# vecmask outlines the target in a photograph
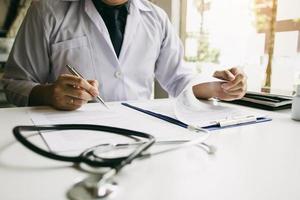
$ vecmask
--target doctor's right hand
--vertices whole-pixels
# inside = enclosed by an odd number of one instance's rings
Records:
[[[98,82],[95,80],[90,80],[88,81],[78,77],[72,75],[64,74],[65,75],[61,75],[53,85],[51,93],[52,93],[51,102],[50,102],[53,107],[58,109],[65,110],[75,110],[79,108],[84,104],[85,104],[89,101],[93,100],[93,98],[98,96],[99,95],[98,88]]]
[[[42,85],[34,87],[30,95],[29,104],[30,106],[45,105],[49,105],[57,109],[62,110],[75,110],[79,108],[83,105],[92,100],[99,95],[98,88],[98,82],[95,80],[85,80],[81,78],[72,75],[64,74],[59,77],[53,84],[47,85],[42,86]]]

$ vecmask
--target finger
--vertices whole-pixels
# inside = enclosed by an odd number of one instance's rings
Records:
[[[228,95],[228,98],[239,99],[241,98],[245,95],[247,90],[247,86],[245,85],[241,86],[243,87],[238,87],[235,89],[234,90],[232,89],[228,91],[229,90],[223,90],[224,94]]]
[[[58,96],[60,97],[55,97],[55,101],[52,106],[57,109],[60,110],[67,110],[65,111],[75,110],[81,107],[81,105],[75,105],[78,103],[73,100],[75,99],[67,96]]]
[[[82,88],[86,90],[86,91],[94,96],[97,96],[98,94],[98,90],[87,81],[79,77],[74,76],[72,75],[64,74],[59,77],[59,82],[64,85],[70,85],[75,88]]]
[[[65,96],[69,96],[74,98],[86,101],[89,101],[93,99],[93,96],[85,90],[80,88],[75,88],[71,86],[67,85],[66,87],[65,85],[64,94]]]
[[[229,101],[233,100],[238,99],[239,96],[238,95],[230,94],[226,93],[224,89],[222,88],[220,84],[219,83],[219,87],[216,83],[214,90],[216,92],[214,96],[215,97],[221,100]]]
[[[231,88],[226,90],[224,89],[227,93],[229,93],[233,91],[235,91],[241,89],[245,89],[246,87],[245,83],[243,82],[245,81],[240,81],[239,83]]]
[[[224,70],[220,71],[216,71],[213,76],[216,78],[223,79],[221,80],[233,81],[235,78],[234,74],[228,70]]]
[[[90,84],[95,88],[97,92],[97,97],[99,94],[99,89],[98,91],[99,85],[99,84],[97,80],[88,80],[89,84]]]
[[[93,87],[98,88],[99,86],[99,84],[97,80],[88,80],[88,83],[92,85]]]
[[[67,105],[73,105],[70,107],[74,106],[76,107],[80,106],[80,107],[85,104],[87,103],[87,101],[80,99],[69,96],[65,96],[65,100]]]
[[[243,96],[243,95],[245,92],[244,88],[238,88],[238,89],[230,91],[225,91],[227,90],[223,91],[229,95],[236,96]]]
[[[222,88],[226,90],[229,90],[237,86],[238,86],[238,83],[239,85],[241,81],[243,85],[244,84],[244,80],[245,78],[243,74],[238,74],[233,81],[222,84]]]
[[[237,75],[243,72],[239,69],[240,68],[234,67],[228,70],[232,73],[232,74],[236,76]]]

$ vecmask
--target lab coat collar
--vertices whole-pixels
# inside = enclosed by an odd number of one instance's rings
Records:
[[[132,0],[132,2],[136,5],[139,10],[143,11],[148,12],[152,11],[149,6],[149,3],[150,2],[144,2],[144,0]],[[146,5],[147,3],[148,5]]]

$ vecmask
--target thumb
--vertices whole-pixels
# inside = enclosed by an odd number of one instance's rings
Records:
[[[216,78],[217,78],[228,81],[233,81],[235,78],[235,76],[231,71],[227,70],[223,70],[221,71],[216,71],[213,76]]]

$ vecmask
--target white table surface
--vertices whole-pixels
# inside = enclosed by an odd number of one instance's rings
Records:
[[[194,147],[159,156],[143,161],[138,161],[127,167],[118,175],[116,179],[120,186],[119,192],[115,199],[126,200],[198,200],[202,199],[209,200],[225,199],[236,200],[300,200],[300,123],[290,119],[290,110],[276,112],[258,111],[264,112],[273,118],[272,122],[258,124],[215,131],[207,142],[217,148],[216,155],[210,156]],[[0,146],[0,199],[7,200],[20,199],[41,200],[54,200],[67,199],[66,192],[74,183],[88,176],[86,172],[81,172],[73,168],[69,164],[53,161],[36,155],[17,143],[12,134],[12,128],[17,125],[28,125],[32,124],[26,111],[30,108],[9,108],[0,110],[0,123],[1,127]]]

